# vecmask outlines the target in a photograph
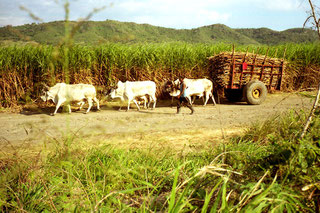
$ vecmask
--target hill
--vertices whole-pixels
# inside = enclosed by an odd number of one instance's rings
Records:
[[[317,40],[318,40],[318,38],[316,32],[310,29],[296,28],[290,29],[283,31],[276,31],[266,28],[260,28],[256,29],[235,29],[235,31],[241,34],[251,38],[261,44],[275,45],[285,43],[291,42],[292,43],[296,43],[313,42]]]
[[[138,24],[130,22],[123,22],[108,20],[106,21],[100,21],[96,22],[92,21],[83,22],[74,35],[74,42],[77,44],[85,44],[92,45],[110,42],[132,43],[147,42],[175,42],[179,41],[183,42],[200,43],[218,43],[220,42],[242,44],[264,44],[273,45],[290,42],[295,43],[311,42],[317,40],[317,35],[315,31],[308,29],[291,29],[283,31],[275,31],[267,28],[251,29],[233,29],[221,24],[216,24],[188,30],[185,29],[181,30],[154,26],[147,24]],[[55,45],[59,43],[64,36],[65,30],[65,22],[60,21],[38,24],[28,24],[14,27],[8,26],[0,28],[0,42],[6,42],[10,41],[17,42],[34,42],[42,44],[50,44]],[[76,26],[78,22],[70,22],[70,26]]]

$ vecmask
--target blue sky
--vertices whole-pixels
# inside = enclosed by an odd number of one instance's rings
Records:
[[[90,20],[99,21],[103,21],[108,19],[122,21],[141,23],[147,23],[153,25],[171,28],[182,29],[189,29],[219,23],[224,24],[232,28],[255,28],[266,27],[275,30],[281,31],[291,28],[302,27],[307,15],[309,8],[306,0],[110,0],[69,0],[70,6],[70,20],[78,20],[85,17],[96,8],[106,7],[106,8],[94,14]],[[21,10],[20,6],[25,7],[44,22],[63,20],[65,16],[63,6],[66,0],[0,0],[0,26],[12,25],[14,26],[37,22],[31,18],[27,11]]]

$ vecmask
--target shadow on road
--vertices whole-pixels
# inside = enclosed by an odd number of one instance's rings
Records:
[[[176,111],[171,112],[173,113],[165,112],[158,112],[153,110],[145,111],[140,111],[142,110],[138,111],[139,113],[150,114],[157,114],[161,115],[159,114],[164,115],[172,115],[176,114]]]
[[[28,116],[42,114],[50,116],[55,110],[55,104],[42,104],[41,105],[33,104],[24,106],[20,113],[20,114]],[[101,101],[100,108],[101,111],[119,111],[121,103],[115,102],[110,101],[106,102]],[[164,100],[158,100],[156,104],[156,108],[171,107],[172,109],[176,108],[177,104],[177,99],[172,100],[170,99],[166,99]],[[247,105],[247,102],[230,102],[224,99],[219,99],[221,100],[216,100],[217,104],[226,105]],[[86,106],[79,112],[78,107],[74,106],[71,107],[73,113],[84,113],[87,109],[88,105],[84,105]],[[161,113],[150,110],[145,111],[142,107],[140,113],[158,114],[172,114],[170,113]],[[202,99],[196,99],[194,105],[197,106],[202,106],[203,104]],[[60,107],[57,113],[68,113],[66,107]],[[126,110],[127,104],[125,101],[122,105],[122,110],[120,111]],[[135,105],[131,102],[130,110],[135,110],[137,109]],[[91,108],[90,112],[96,112],[98,111],[95,105]],[[208,101],[207,106],[213,105],[212,101]],[[152,102],[151,104],[150,106],[152,106]]]

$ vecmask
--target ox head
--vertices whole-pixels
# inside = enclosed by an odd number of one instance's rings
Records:
[[[111,88],[107,91],[108,97],[112,98],[112,99],[116,98],[120,98],[123,99],[124,84],[126,84],[120,81],[119,80],[116,86],[111,86]]]
[[[45,88],[42,89],[40,98],[44,101],[46,101],[50,100],[50,87],[45,84],[43,84],[43,87]]]
[[[112,85],[108,86],[106,90],[105,90],[103,94],[104,94],[104,96],[108,97],[113,89],[117,88],[116,87]]]
[[[178,87],[179,88],[181,84],[181,82],[182,82],[184,78],[182,77],[180,77],[174,81],[173,82],[174,86],[175,84],[177,88]]]
[[[167,81],[164,85],[164,91],[169,93],[170,92],[171,92],[173,84],[173,81]]]
[[[177,80],[173,81],[167,81],[165,85],[165,91],[169,93],[169,95],[174,97],[179,95],[180,93],[180,82],[178,78]]]

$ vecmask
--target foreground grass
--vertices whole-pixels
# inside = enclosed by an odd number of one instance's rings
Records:
[[[73,137],[66,137],[61,140],[56,140],[45,147],[43,152],[39,152],[31,157],[20,150],[11,155],[3,155],[0,161],[0,208],[2,212],[19,211],[35,212],[88,211],[112,212],[116,211],[133,212],[151,212],[155,211],[174,212],[219,212],[313,212],[317,208],[319,196],[320,164],[320,118],[319,113],[315,118],[308,134],[303,140],[298,139],[306,114],[302,112],[291,111],[284,116],[272,118],[265,122],[253,125],[243,135],[234,137],[227,142],[216,145],[214,149],[204,149],[191,152],[177,152],[172,149],[160,147],[140,148],[120,148],[114,145],[108,145],[98,146],[87,149],[79,148]]]

